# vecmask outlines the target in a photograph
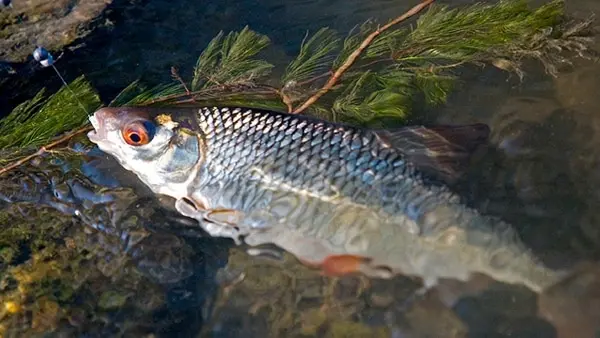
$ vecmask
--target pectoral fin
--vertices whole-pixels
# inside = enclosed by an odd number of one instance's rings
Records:
[[[243,218],[243,213],[233,209],[208,209],[199,203],[187,198],[177,199],[175,203],[176,210],[185,216],[205,220],[212,223],[233,226],[235,226],[240,223]]]
[[[208,211],[204,217],[208,221],[221,224],[225,224],[233,226],[237,226],[242,221],[243,217],[243,213],[239,211],[231,209],[217,209]]]
[[[435,126],[431,127],[419,126],[406,127],[395,130],[380,130],[374,131],[377,137],[384,143],[401,151],[409,162],[413,164],[418,169],[443,180],[447,183],[453,183],[466,172],[471,156],[476,149],[487,142],[490,130],[486,124],[472,124],[457,126]]]
[[[188,217],[197,219],[197,220],[201,219],[206,211],[200,206],[190,199],[186,198],[176,199],[175,206],[176,210],[183,215]]]
[[[238,225],[244,215],[236,210],[226,209],[207,209],[202,205],[188,198],[182,198],[175,201],[175,206],[178,212],[185,216],[193,218],[197,220],[205,231],[210,235],[214,237],[226,237],[231,238],[239,245],[241,244],[240,233]]]

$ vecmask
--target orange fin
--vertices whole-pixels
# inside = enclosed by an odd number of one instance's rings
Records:
[[[321,265],[322,274],[329,277],[342,276],[356,273],[360,272],[362,267],[364,263],[368,262],[368,258],[363,257],[354,255],[333,255],[325,258]]]
[[[232,209],[214,209],[209,211],[205,216],[205,220],[211,221],[215,223],[226,224],[234,226],[238,225],[241,221],[243,217],[243,213],[239,211]]]

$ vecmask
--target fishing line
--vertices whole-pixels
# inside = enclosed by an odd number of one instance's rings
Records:
[[[84,106],[73,91],[69,86],[56,67],[55,68],[54,61],[55,61],[53,57],[45,48],[39,46],[34,50],[33,55],[34,59],[40,63],[44,67],[52,67],[59,78],[66,88],[70,91],[74,98],[85,113],[86,113],[89,117],[90,113]]]

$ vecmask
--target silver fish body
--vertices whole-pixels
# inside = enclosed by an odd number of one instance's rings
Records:
[[[427,172],[446,182],[454,177],[453,163],[463,160],[464,149],[444,138],[442,133],[423,127],[408,127],[393,131],[360,129],[306,117],[274,112],[239,108],[201,108],[182,114],[162,114],[162,121],[169,121],[170,125],[154,120],[158,128],[157,135],[171,141],[134,147],[118,141],[118,135],[101,130],[113,118],[113,126],[136,107],[98,111],[92,120],[98,134],[90,134],[90,138],[105,151],[114,155],[127,168],[135,172],[155,192],[171,195],[177,199],[177,209],[184,215],[198,219],[205,230],[213,236],[229,237],[253,246],[268,243],[276,244],[306,262],[317,265],[334,256],[364,257],[358,269],[369,276],[388,277],[398,273],[422,277],[427,286],[435,285],[439,278],[467,280],[472,273],[483,273],[503,282],[523,284],[537,292],[557,282],[562,275],[541,265],[525,247],[512,228],[502,221],[483,215],[461,204],[460,199],[443,185],[427,180]],[[144,118],[156,113],[144,112]],[[177,132],[183,126],[185,133]]]

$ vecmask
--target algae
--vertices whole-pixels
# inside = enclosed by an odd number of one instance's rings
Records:
[[[167,299],[166,290],[181,288],[192,280],[190,294],[203,289],[200,285],[211,282],[204,279],[203,260],[187,243],[169,232],[155,232],[177,223],[177,218],[162,207],[157,200],[139,195],[130,188],[121,188],[111,181],[100,182],[92,169],[102,158],[89,153],[85,145],[78,145],[83,151],[61,150],[46,154],[36,161],[24,165],[0,177],[0,249],[2,260],[0,264],[0,330],[3,336],[40,336],[44,334],[76,335],[86,331],[105,336],[139,335],[162,330],[201,310],[201,301],[188,313]],[[171,313],[167,316],[155,319],[157,313]]]

